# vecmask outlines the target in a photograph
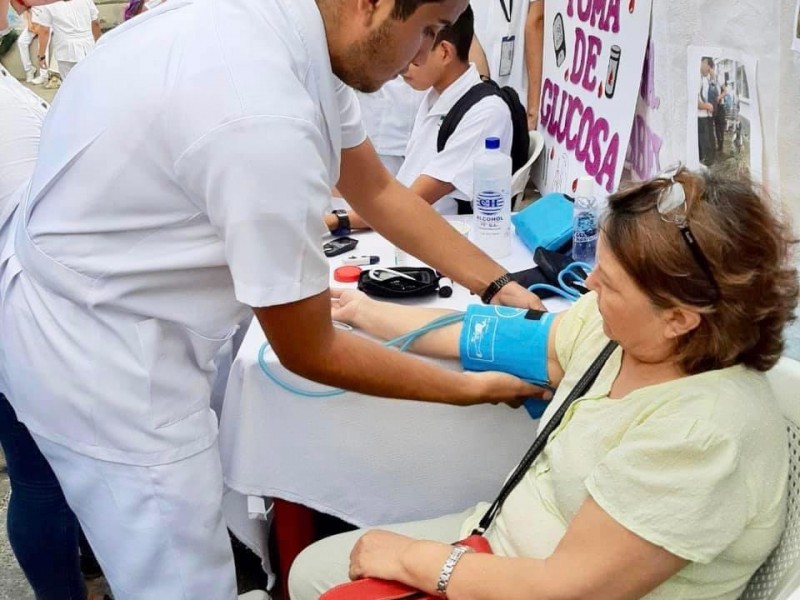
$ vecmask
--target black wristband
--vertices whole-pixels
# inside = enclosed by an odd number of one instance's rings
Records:
[[[332,212],[338,219],[337,227],[331,232],[333,235],[338,237],[350,235],[351,231],[351,226],[348,214],[346,210],[339,209]]]
[[[491,301],[495,296],[504,286],[513,281],[512,277],[510,273],[506,273],[492,282],[488,286],[481,296],[481,299],[484,304],[490,304]]]

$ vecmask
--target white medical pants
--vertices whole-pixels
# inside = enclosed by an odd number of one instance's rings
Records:
[[[289,595],[292,600],[317,600],[321,594],[335,586],[349,581],[348,575],[350,554],[356,542],[366,532],[365,528],[325,538],[313,544],[301,552],[292,565],[289,580]],[[426,520],[377,527],[414,538],[451,543],[457,541],[464,521],[475,511],[470,509],[464,512]]]
[[[17,41],[18,48],[23,68],[26,74],[34,68],[31,58],[30,51],[30,47],[33,41],[37,36],[26,28],[23,28],[22,32],[21,32]]]
[[[232,552],[221,509],[223,486],[219,453],[217,444],[193,456],[170,464],[148,467],[119,464],[91,458],[35,435],[34,439],[56,474],[69,504],[78,518],[117,600],[177,600],[181,599],[236,600],[237,592]]]
[[[58,60],[59,73],[60,73],[62,81],[64,81],[68,75],[71,70],[77,65],[77,62],[69,61]]]

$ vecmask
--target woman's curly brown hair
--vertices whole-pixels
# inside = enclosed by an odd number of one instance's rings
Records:
[[[741,364],[760,371],[767,371],[777,362],[784,348],[783,329],[793,318],[798,299],[798,276],[790,261],[790,248],[795,243],[787,220],[772,213],[769,198],[745,176],[718,171],[698,174],[682,168],[673,179],[684,186],[688,226],[707,260],[719,289],[718,299],[713,285],[691,253],[676,224],[664,220],[657,209],[658,198],[673,184],[669,179],[657,178],[611,196],[603,228],[606,243],[627,272],[657,307],[665,309],[677,306],[691,307],[702,315],[700,326],[679,339],[676,348],[682,368],[690,374]]]

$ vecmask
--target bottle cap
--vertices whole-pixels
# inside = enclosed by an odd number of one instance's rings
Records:
[[[594,197],[595,183],[594,178],[587,176],[583,176],[578,179],[576,190],[576,197]]]
[[[362,271],[361,267],[355,266],[342,266],[334,270],[334,280],[341,283],[352,283],[358,281]]]
[[[500,148],[500,139],[497,137],[488,137],[485,141],[485,148],[489,150],[495,150]]]

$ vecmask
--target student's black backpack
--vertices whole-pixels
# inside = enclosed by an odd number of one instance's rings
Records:
[[[509,86],[501,87],[495,82],[491,80],[485,80],[474,86],[456,102],[444,118],[440,126],[437,141],[437,152],[441,152],[445,147],[447,142],[468,110],[482,99],[492,95],[500,97],[510,109],[513,127],[513,132],[511,153],[513,173],[527,163],[529,150],[529,138],[527,112],[522,104],[516,91]],[[467,201],[457,200],[460,215],[472,213],[471,204]]]

